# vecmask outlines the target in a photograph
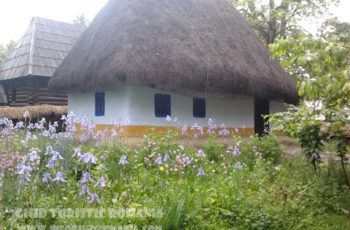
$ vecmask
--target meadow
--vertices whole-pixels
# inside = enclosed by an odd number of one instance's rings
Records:
[[[110,130],[97,131],[94,124],[85,118],[78,120],[72,113],[62,117],[60,122],[51,123],[43,119],[35,123],[30,121],[30,114],[25,113],[22,121],[15,124],[7,118],[0,119],[0,229],[20,229],[32,227],[48,229],[53,226],[96,226],[110,226],[125,226],[118,229],[350,229],[350,189],[344,183],[342,172],[330,145],[326,159],[315,172],[309,161],[301,152],[289,156],[283,152],[279,138],[273,135],[261,137],[252,136],[244,138],[230,134],[225,128],[218,126],[211,120],[207,131],[197,125],[171,130],[163,134],[149,133],[136,145],[130,146],[122,136],[124,128],[116,123]],[[186,144],[198,139],[204,144],[198,145]],[[80,123],[78,133],[76,123]]]

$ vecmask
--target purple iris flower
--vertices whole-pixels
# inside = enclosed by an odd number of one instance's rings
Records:
[[[42,180],[42,182],[48,184],[51,179],[52,181],[50,174],[46,172],[47,173],[44,173]]]
[[[65,176],[64,173],[60,171],[59,170],[56,174],[55,178],[52,180],[58,182],[58,183],[62,182],[66,182],[65,178],[64,180]]]
[[[102,188],[103,188],[107,186],[107,183],[104,177],[102,177],[104,176],[100,177],[95,185],[96,188],[96,186]]]
[[[92,180],[91,176],[89,172],[84,172],[81,180],[81,183],[85,183],[93,181]]]
[[[121,165],[125,165],[128,164],[128,161],[126,156],[124,155],[122,155],[119,161],[120,166]]]

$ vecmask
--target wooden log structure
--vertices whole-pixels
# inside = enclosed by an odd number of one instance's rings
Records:
[[[49,77],[31,76],[30,77],[14,79],[7,81],[2,83],[5,89],[9,105],[11,106],[18,107],[36,105],[50,104],[51,105],[58,105],[62,106],[67,105],[68,99],[67,92],[51,92],[47,89],[47,85],[50,78]]]
[[[67,105],[67,92],[50,92],[47,88],[48,83],[57,68],[63,61],[73,45],[86,28],[85,26],[61,22],[43,18],[35,17],[31,20],[29,27],[16,44],[14,48],[0,65],[0,105],[7,105],[15,107],[46,104],[55,105]]]

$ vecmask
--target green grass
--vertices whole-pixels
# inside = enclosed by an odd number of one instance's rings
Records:
[[[278,142],[274,137],[234,139],[228,143],[232,147],[239,142],[240,156],[233,156],[229,147],[218,143],[217,138],[210,138],[203,145],[206,157],[197,156],[198,148],[178,145],[171,133],[163,136],[151,135],[138,146],[131,149],[121,143],[114,145],[96,147],[93,142],[89,144],[81,144],[75,140],[53,139],[42,137],[38,134],[38,139],[29,141],[27,146],[22,144],[23,132],[7,141],[0,141],[0,153],[4,156],[18,150],[24,157],[34,147],[40,149],[41,161],[38,168],[32,171],[28,185],[19,185],[17,175],[12,175],[5,170],[0,200],[0,222],[4,227],[9,229],[24,225],[41,224],[46,226],[59,225],[121,225],[134,224],[140,226],[157,225],[165,229],[342,229],[346,226],[350,226],[350,190],[342,184],[340,172],[336,162],[321,165],[318,172],[314,172],[310,164],[300,155],[284,157]],[[162,218],[111,218],[107,215],[102,218],[55,218],[50,215],[42,219],[22,218],[15,219],[14,214],[8,211],[16,208],[95,209],[140,208],[161,209],[164,214]],[[80,180],[83,172],[89,172],[94,180],[88,184],[91,193],[98,193],[101,202],[90,204],[88,198],[79,195],[81,185]],[[98,158],[97,165],[79,163],[73,155],[75,147],[80,147],[84,153],[90,152]],[[57,162],[53,169],[47,169],[45,165],[50,157],[45,154],[48,143],[65,158]],[[47,185],[42,182],[43,172],[50,172],[52,177],[60,170],[66,174],[66,182],[60,184],[52,181]],[[101,175],[107,179],[107,188],[98,188],[93,186]],[[171,160],[158,166],[156,160],[159,154],[163,157],[167,152]],[[186,166],[182,165],[176,160],[179,156],[192,158],[192,162]],[[120,166],[119,161],[122,155],[127,156],[128,164]],[[199,167],[204,168],[205,176],[197,176]],[[244,165],[242,169],[236,168],[237,163]]]

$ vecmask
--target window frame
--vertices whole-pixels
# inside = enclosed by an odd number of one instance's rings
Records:
[[[194,118],[206,118],[207,114],[207,105],[206,98],[193,98],[192,109],[192,113]]]
[[[157,93],[154,95],[154,114],[156,118],[163,118],[169,116],[171,116],[171,94]]]
[[[95,92],[95,116],[98,117],[105,116],[105,92]]]

